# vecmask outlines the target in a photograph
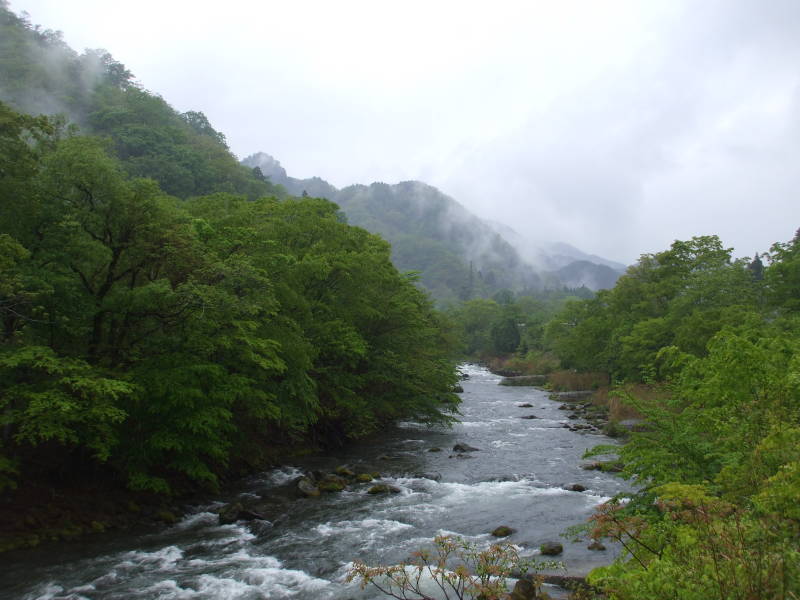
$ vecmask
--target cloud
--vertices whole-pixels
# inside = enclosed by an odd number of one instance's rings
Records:
[[[262,149],[278,158],[293,177],[321,176],[339,187],[356,182],[420,179],[435,185],[479,214],[507,224],[528,235],[569,242],[588,251],[626,262],[692,235],[718,233],[742,255],[765,249],[771,242],[789,239],[799,224],[800,154],[800,4],[795,0],[757,0],[561,2],[372,2],[368,1],[261,3],[233,0],[228,3],[76,0],[15,0],[11,8],[30,11],[33,21],[60,30],[74,47],[106,47],[150,88],[182,110],[203,110],[241,157]]]

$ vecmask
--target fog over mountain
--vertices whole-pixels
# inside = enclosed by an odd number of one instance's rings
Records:
[[[527,237],[504,225],[483,220],[473,214],[457,201],[424,182],[408,181],[393,184],[379,183],[350,185],[340,190],[318,177],[299,179],[289,176],[278,160],[266,153],[260,152],[243,159],[242,164],[257,169],[274,184],[283,185],[290,194],[325,197],[337,203],[345,213],[349,222],[381,235],[392,243],[394,263],[402,270],[420,271],[422,284],[440,301],[490,295],[501,289],[524,292],[565,286],[571,288],[586,287],[593,290],[612,287],[626,266],[584,252],[566,243],[542,243],[534,237]]]
[[[240,158],[268,148],[297,179],[319,176],[339,188],[354,182],[425,180],[477,214],[553,242],[567,241],[591,253],[629,265],[642,253],[659,251],[675,240],[716,233],[741,256],[765,250],[776,240],[791,238],[800,221],[800,168],[800,4],[795,0],[684,0],[504,3],[502,9],[479,3],[408,1],[400,4],[308,1],[263,4],[234,0],[224,5],[182,2],[73,0],[11,0],[12,10],[29,12],[33,22],[62,31],[73,48],[105,48],[135,74],[142,86],[162,93],[178,111],[202,110]]]

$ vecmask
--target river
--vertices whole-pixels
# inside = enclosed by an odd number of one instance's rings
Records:
[[[193,508],[177,525],[135,533],[111,533],[0,557],[0,598],[17,600],[206,599],[252,600],[266,598],[325,599],[369,599],[383,597],[343,582],[349,563],[356,558],[371,564],[396,564],[439,534],[453,533],[485,546],[495,540],[488,533],[501,524],[517,530],[508,540],[522,547],[522,554],[535,554],[543,541],[559,541],[565,546],[561,559],[570,572],[582,572],[611,560],[615,548],[600,552],[587,550],[587,541],[561,537],[564,530],[587,519],[594,507],[612,495],[629,490],[626,483],[604,472],[581,470],[581,456],[588,447],[612,441],[602,435],[571,431],[563,427],[567,415],[542,389],[498,386],[499,378],[481,367],[466,365],[461,421],[451,429],[432,429],[406,422],[377,439],[349,447],[335,456],[311,457],[248,479],[217,502]],[[381,472],[382,480],[401,489],[397,494],[375,496],[365,493],[371,484],[365,483],[319,498],[291,499],[289,483],[308,470],[331,471],[342,464],[357,472]],[[267,520],[219,526],[215,509],[236,498],[245,502],[268,501]],[[456,443],[468,444],[480,450],[459,456],[451,450]],[[563,487],[577,483],[588,488],[583,492],[566,491]]]

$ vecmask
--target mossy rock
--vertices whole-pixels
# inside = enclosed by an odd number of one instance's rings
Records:
[[[442,448],[438,447],[432,447],[427,450],[429,452],[442,452]]]
[[[495,537],[507,537],[513,534],[516,531],[510,527],[504,525],[496,528],[490,534]]]
[[[99,521],[94,520],[90,522],[90,527],[93,532],[100,533],[104,532],[107,528],[107,524]]]
[[[351,478],[355,478],[355,473],[346,466],[340,466],[335,469],[336,474],[342,477]]]
[[[356,476],[356,481],[364,483],[373,481],[373,477],[371,474],[365,473],[361,473]]]
[[[320,492],[327,493],[332,493],[339,492],[345,489],[345,486],[342,482],[333,480],[327,480],[320,482],[317,486]]]
[[[174,524],[178,522],[178,517],[172,512],[163,508],[156,513],[156,518],[164,523],[169,524]]]
[[[544,542],[540,547],[540,551],[542,555],[549,556],[553,556],[561,554],[563,551],[563,545],[558,542]]]

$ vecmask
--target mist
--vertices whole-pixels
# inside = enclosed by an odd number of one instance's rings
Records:
[[[130,69],[144,87],[158,92],[180,111],[202,110],[240,158],[262,150],[277,158],[292,176],[302,179],[319,176],[339,188],[355,183],[417,181],[431,183],[481,217],[512,227],[532,247],[559,241],[623,264],[694,235],[718,234],[740,256],[766,251],[773,242],[789,240],[800,223],[800,168],[800,4],[793,0],[704,2],[510,3],[498,8],[476,3],[391,4],[297,2],[287,6],[255,6],[239,0],[226,5],[140,2],[21,0],[10,3],[14,11],[28,10],[33,22],[64,31],[64,39],[75,48],[106,48]]]

